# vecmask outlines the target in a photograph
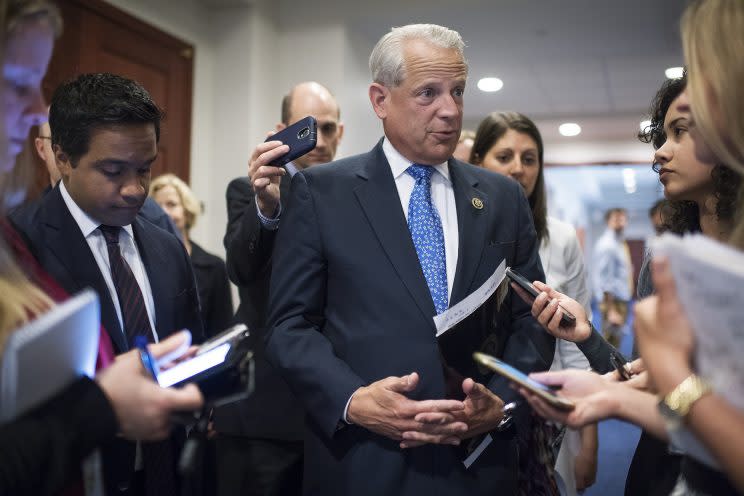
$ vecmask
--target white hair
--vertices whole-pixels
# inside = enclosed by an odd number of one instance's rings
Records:
[[[421,40],[443,48],[456,50],[468,67],[464,55],[465,44],[458,32],[445,27],[433,24],[411,24],[405,26],[393,28],[379,40],[373,49],[369,61],[369,65],[372,76],[374,82],[390,87],[399,86],[405,78],[405,73],[403,47],[405,40]]]

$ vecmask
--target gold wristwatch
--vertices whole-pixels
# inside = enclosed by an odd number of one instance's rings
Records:
[[[712,391],[711,386],[706,381],[692,373],[669,393],[660,400],[659,405],[659,411],[664,418],[669,429],[675,429],[681,425],[695,402]]]

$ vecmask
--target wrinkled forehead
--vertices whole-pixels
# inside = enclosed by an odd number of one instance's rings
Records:
[[[431,77],[443,79],[460,80],[464,82],[467,78],[468,66],[461,52],[454,48],[446,48],[424,40],[414,39],[404,41],[402,49],[403,59],[403,82],[411,78],[424,79]]]

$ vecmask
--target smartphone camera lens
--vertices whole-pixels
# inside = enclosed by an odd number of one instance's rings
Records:
[[[297,138],[301,140],[306,138],[308,137],[310,133],[310,129],[307,127],[305,127],[298,132],[297,137]]]

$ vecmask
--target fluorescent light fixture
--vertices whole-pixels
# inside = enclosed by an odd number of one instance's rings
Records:
[[[683,76],[684,68],[682,67],[670,67],[665,70],[665,76],[669,79],[677,79],[682,77]]]
[[[503,85],[503,81],[496,77],[486,77],[478,80],[477,86],[481,91],[488,92],[496,92],[502,89]]]
[[[639,125],[641,133],[642,131],[643,133],[646,129],[647,128],[651,126],[651,120],[642,120]]]
[[[572,123],[564,123],[559,126],[559,133],[564,136],[568,137],[575,136],[581,133],[581,127],[576,123]]]
[[[624,168],[622,172],[623,178],[623,183],[626,193],[631,194],[636,192],[637,190],[636,171],[631,168]]]

